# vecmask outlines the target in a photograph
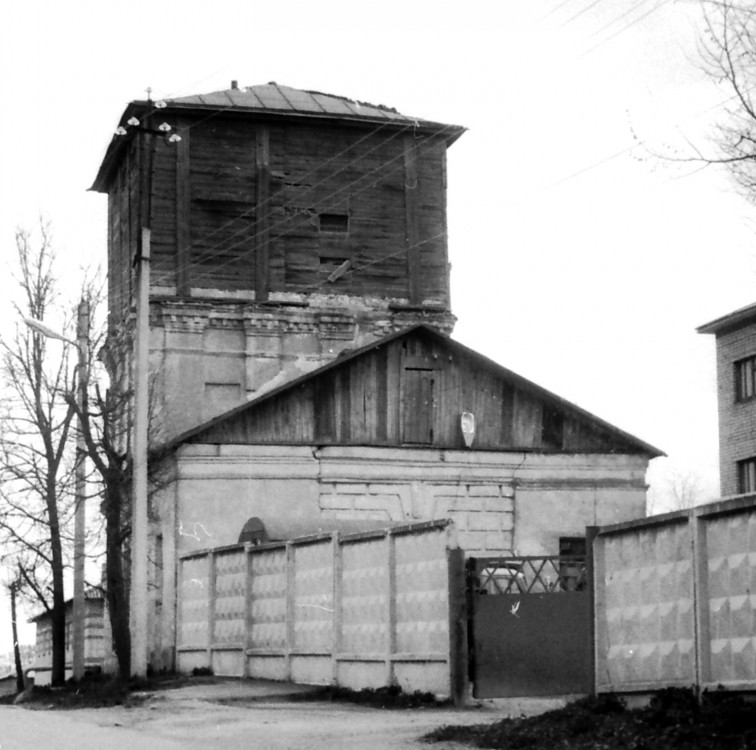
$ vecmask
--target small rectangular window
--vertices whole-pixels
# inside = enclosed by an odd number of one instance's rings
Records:
[[[735,362],[735,387],[736,401],[744,401],[752,399],[756,396],[756,355]]]
[[[739,494],[748,494],[756,492],[756,456],[748,459],[742,460],[737,462],[738,478],[738,488]]]
[[[321,232],[338,233],[348,233],[348,215],[344,214],[326,213],[321,213],[319,216],[319,228]]]

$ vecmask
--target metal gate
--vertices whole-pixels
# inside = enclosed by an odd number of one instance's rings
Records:
[[[468,560],[467,579],[468,590],[470,677],[475,698],[560,695],[591,692],[592,686],[592,602],[585,556],[473,558]]]

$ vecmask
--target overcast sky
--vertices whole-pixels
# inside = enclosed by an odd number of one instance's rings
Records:
[[[74,292],[80,268],[106,256],[106,197],[88,192],[123,107],[151,87],[153,98],[187,95],[271,81],[392,106],[406,114],[470,128],[449,150],[448,203],[453,308],[459,320],[454,338],[667,452],[649,475],[655,491],[663,494],[669,473],[695,473],[706,495],[717,495],[717,442],[713,339],[695,334],[694,327],[753,301],[755,209],[737,196],[724,172],[664,161],[658,154],[685,153],[687,141],[703,145],[729,94],[701,73],[696,46],[700,30],[699,3],[692,0],[530,0],[521,3],[419,1],[254,3],[228,0],[194,1],[29,0],[4,4],[0,16],[0,242],[4,267],[0,295],[6,305],[16,226],[33,226],[40,214],[51,220],[65,284]]]

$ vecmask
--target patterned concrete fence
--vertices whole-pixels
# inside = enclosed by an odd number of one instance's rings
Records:
[[[735,690],[756,690],[756,496],[747,496],[715,503],[679,512],[600,529],[594,541],[596,649],[596,687],[599,692],[649,691],[669,686],[723,687]]]
[[[177,662],[180,672],[208,666],[217,674],[292,681],[309,684],[334,684],[356,689],[398,685],[405,691],[428,691],[449,696],[461,693],[465,676],[458,647],[463,643],[463,555],[451,542],[449,523],[441,521],[415,524],[377,532],[343,535],[331,533],[260,546],[239,545],[194,553],[181,557],[179,572],[180,587]]]

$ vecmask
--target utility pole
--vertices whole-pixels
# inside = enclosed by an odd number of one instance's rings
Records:
[[[148,496],[147,487],[148,403],[149,308],[150,242],[151,236],[150,229],[145,227],[142,231],[140,252],[137,261],[137,287],[134,377],[133,456],[133,494],[131,544],[130,626],[131,636],[131,671],[133,676],[143,678],[147,676],[148,626],[148,584],[147,557]]]
[[[179,134],[170,134],[171,126],[164,122],[156,129],[151,128],[151,112],[146,112],[143,126],[134,115],[125,123],[142,137],[139,146],[139,161],[141,176],[139,209],[141,232],[134,262],[136,270],[136,316],[133,367],[134,402],[132,428],[132,492],[131,575],[129,605],[129,622],[131,649],[130,669],[133,676],[143,678],[147,676],[148,656],[148,464],[149,314],[150,258],[152,202],[152,175],[156,142],[153,136],[162,136],[167,144],[181,142]],[[116,135],[127,135],[129,131],[121,125],[116,131]],[[154,109],[161,109],[166,106],[165,102],[155,102]],[[151,90],[147,89],[149,103],[151,103]]]
[[[74,680],[78,681],[83,678],[85,669],[85,568],[86,506],[86,446],[83,431],[83,422],[88,380],[89,336],[89,303],[83,298],[78,306],[77,329],[78,369],[78,422],[76,448],[75,481],[74,569],[72,628],[72,668]]]

